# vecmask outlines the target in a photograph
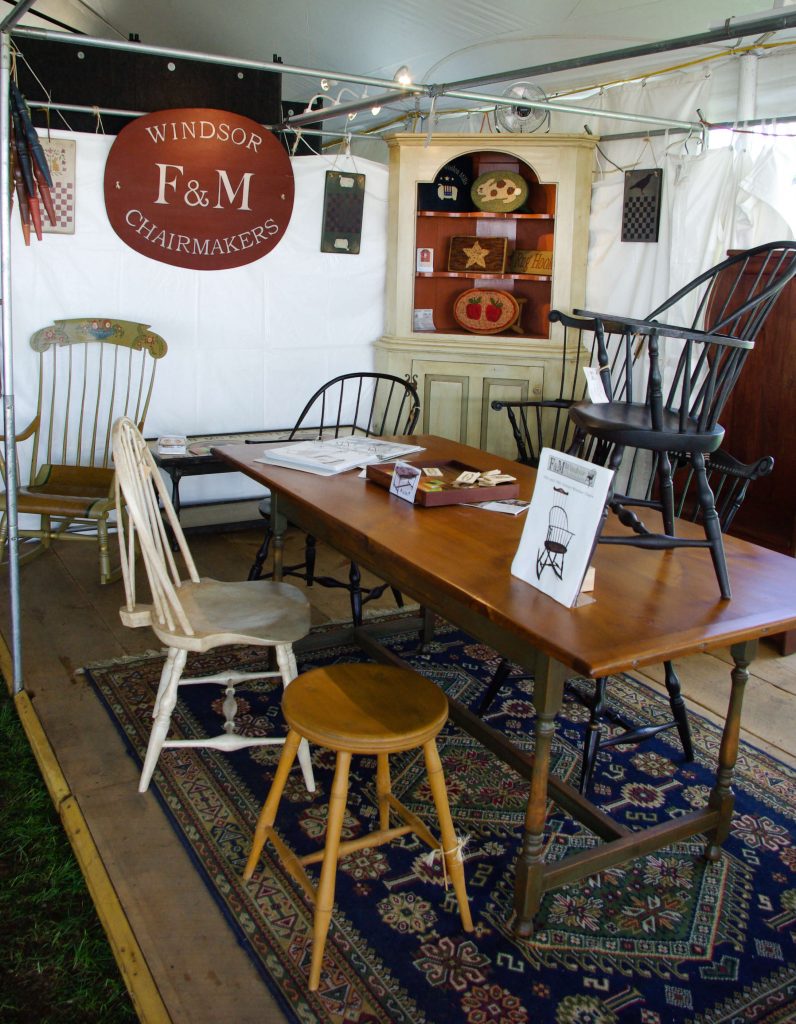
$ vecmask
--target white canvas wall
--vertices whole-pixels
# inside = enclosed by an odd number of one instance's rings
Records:
[[[43,242],[23,243],[16,210],[12,213],[12,329],[15,369],[16,422],[18,430],[28,422],[35,408],[36,360],[27,343],[33,331],[55,319],[91,315],[117,317],[147,323],[167,340],[169,350],[159,369],[146,431],[151,436],[170,431],[194,433],[290,426],[313,389],[337,373],[373,367],[372,342],[382,334],[386,238],[387,168],[358,158],[302,157],[293,159],[296,191],[292,218],[282,241],[271,253],[247,267],[213,272],[190,271],[150,260],[127,247],[111,229],[104,209],[103,180],[105,162],[113,137],[65,133],[62,137],[77,138],[76,234],[45,234]],[[358,171],[366,175],[366,194],[360,255],[342,255],[320,253],[325,171],[330,169]],[[224,476],[185,481],[184,493],[187,500],[257,493],[241,476]],[[27,479],[23,447],[22,479]]]

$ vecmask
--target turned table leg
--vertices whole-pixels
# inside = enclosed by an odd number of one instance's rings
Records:
[[[708,860],[715,861],[720,857],[722,844],[729,834],[734,802],[734,794],[731,786],[733,772],[738,752],[741,714],[744,692],[749,673],[748,668],[757,651],[757,640],[733,645],[730,650],[735,665],[731,674],[732,688],[720,747],[716,781],[709,798],[709,806],[719,812],[719,820],[715,829],[708,834],[708,844],[705,855]]]
[[[272,579],[276,582],[281,582],[283,578],[284,546],[285,534],[287,526],[287,518],[279,512],[279,495],[274,491],[271,496],[271,507],[270,524],[273,535],[274,557]]]
[[[523,843],[516,867],[514,903],[515,915],[514,929],[519,936],[528,937],[533,933],[533,919],[540,906],[543,890],[544,867],[542,859],[552,738],[555,732],[555,719],[561,707],[566,670],[560,663],[540,654],[535,668],[533,701],[536,713],[535,732],[535,747],[528,802],[526,812]]]

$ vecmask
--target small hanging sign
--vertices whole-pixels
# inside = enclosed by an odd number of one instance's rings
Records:
[[[625,177],[621,240],[625,242],[658,242],[659,231],[662,172],[661,168],[626,170]]]
[[[112,145],[105,167],[104,190],[107,215],[115,232],[127,245],[144,256],[179,267],[201,270],[229,269],[252,263],[271,251],[281,240],[290,220],[294,198],[294,177],[289,157],[275,136],[254,121],[234,113],[211,109],[182,108],[155,112],[135,119],[123,128]]]
[[[52,201],[56,219],[55,225],[46,220],[42,224],[42,231],[46,233],[75,234],[76,141],[72,139],[42,139],[41,144],[51,173],[53,184],[51,190]]]
[[[360,248],[365,192],[365,174],[330,171],[326,173],[321,248],[320,252],[351,254],[359,254]]]

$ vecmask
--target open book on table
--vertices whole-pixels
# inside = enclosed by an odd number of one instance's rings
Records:
[[[322,475],[333,475],[375,463],[393,461],[424,450],[422,446],[394,442],[371,437],[349,436],[316,441],[304,441],[266,450],[255,461]]]

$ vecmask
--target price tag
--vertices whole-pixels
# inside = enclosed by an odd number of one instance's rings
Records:
[[[605,391],[598,367],[582,367],[586,378],[588,395],[591,402],[597,404],[607,403],[609,400]]]

